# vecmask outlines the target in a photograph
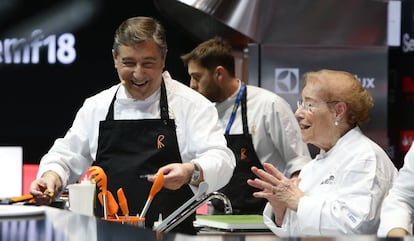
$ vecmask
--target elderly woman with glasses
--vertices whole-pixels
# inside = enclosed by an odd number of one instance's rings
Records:
[[[297,179],[288,179],[280,171],[270,164],[265,164],[264,169],[252,168],[253,173],[257,175],[256,179],[248,180],[248,184],[262,190],[253,194],[258,198],[265,198],[268,202],[263,213],[266,225],[278,236],[336,236],[346,234],[376,234],[379,223],[381,204],[391,186],[397,174],[397,170],[383,149],[361,132],[360,126],[368,120],[369,113],[373,105],[372,97],[352,74],[346,72],[329,70],[321,70],[316,72],[308,72],[303,77],[304,87],[302,93],[302,101],[298,102],[298,108],[295,115],[299,122],[303,140],[320,148],[320,152],[313,160],[303,167]]]

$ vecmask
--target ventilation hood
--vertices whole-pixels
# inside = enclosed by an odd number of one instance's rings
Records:
[[[177,23],[184,29],[195,37],[202,41],[217,35],[220,35],[230,40],[236,45],[245,45],[249,43],[287,45],[362,46],[386,46],[387,1],[369,0],[299,0],[295,1],[287,0],[154,0],[156,6],[163,15],[169,20]]]

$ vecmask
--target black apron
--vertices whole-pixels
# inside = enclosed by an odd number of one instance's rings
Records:
[[[241,107],[243,130],[243,134],[229,135],[231,134],[225,134],[228,146],[233,152],[236,158],[236,166],[231,179],[227,185],[218,191],[226,195],[230,199],[233,210],[233,214],[262,214],[264,207],[266,203],[266,199],[258,198],[253,197],[252,193],[260,190],[252,187],[247,184],[247,180],[257,178],[251,171],[251,167],[255,166],[262,169],[263,167],[254,149],[251,135],[249,133],[247,121],[247,86],[245,90],[242,94],[241,103]],[[225,209],[222,201],[214,199],[212,202],[216,210],[220,213]],[[237,112],[237,106],[232,110]]]
[[[182,162],[178,146],[175,128],[176,128],[174,120],[169,118],[168,105],[164,81],[162,81],[161,88],[160,105],[161,119],[123,120],[114,120],[114,103],[116,99],[116,93],[109,108],[105,121],[100,121],[99,131],[98,146],[96,160],[93,165],[100,166],[106,172],[108,189],[114,196],[117,200],[116,193],[117,189],[122,187],[128,201],[130,215],[135,215],[142,211],[152,185],[146,178],[140,178],[140,175],[147,174],[155,174],[159,168],[170,163],[180,163]],[[160,212],[164,219],[194,195],[188,185],[184,185],[179,189],[174,191],[162,188],[160,192],[156,194],[145,216],[145,227],[152,228],[154,221],[158,220]],[[195,219],[195,214],[193,214],[171,231],[191,234],[196,234],[192,223]],[[103,217],[103,209],[98,201],[95,210],[95,215],[99,217]]]

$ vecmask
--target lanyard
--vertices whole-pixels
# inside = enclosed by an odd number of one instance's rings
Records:
[[[225,131],[225,135],[229,135],[231,127],[234,121],[238,107],[239,107],[241,100],[242,97],[245,91],[246,87],[242,82],[242,84],[234,104],[233,107],[233,109],[228,123]]]

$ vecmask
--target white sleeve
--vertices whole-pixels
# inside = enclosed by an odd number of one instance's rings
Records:
[[[201,103],[193,105],[192,110],[184,114],[188,117],[187,120],[185,134],[185,147],[182,152],[183,162],[190,161],[197,162],[201,167],[203,171],[204,181],[209,184],[208,192],[216,191],[228,183],[233,173],[235,165],[235,158],[233,152],[227,147],[227,143],[222,130],[218,124],[218,114],[213,104],[209,102],[208,104]]]
[[[49,170],[55,171],[61,178],[63,187],[68,184],[76,182],[92,162],[93,161],[90,152],[88,131],[92,130],[93,128],[90,121],[91,117],[91,112],[88,111],[89,108],[84,104],[78,112],[73,123],[71,128],[69,129],[64,137],[56,139],[53,145],[46,155],[43,156],[40,162],[38,177],[39,177],[45,172]]]
[[[378,232],[378,236],[385,237],[390,230],[394,228],[402,228],[406,230],[412,235],[413,224],[414,198],[414,146],[413,144],[407,153],[404,159],[404,166],[400,169],[399,174],[388,196],[384,200],[381,212],[381,220]]]
[[[263,216],[264,224],[275,234],[279,237],[288,237],[290,236],[289,229],[289,225],[287,221],[285,220],[289,220],[289,210],[286,210],[286,212],[282,226],[283,227],[277,227],[274,220],[275,214],[274,216],[274,211],[270,204],[268,202],[265,207],[263,212]]]

